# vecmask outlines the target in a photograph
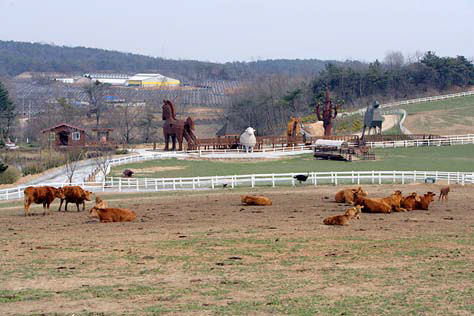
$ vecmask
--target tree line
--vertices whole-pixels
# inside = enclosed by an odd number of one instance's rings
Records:
[[[233,97],[232,104],[227,112],[228,119],[234,122],[237,127],[243,130],[248,126],[253,126],[263,135],[280,134],[285,127],[290,116],[302,116],[314,114],[315,103],[323,101],[326,88],[330,90],[333,101],[344,106],[342,110],[364,107],[370,102],[376,99],[380,102],[413,98],[425,95],[433,95],[474,85],[474,63],[463,56],[449,57],[439,57],[433,52],[429,51],[415,59],[406,61],[401,52],[392,52],[387,54],[383,61],[377,60],[367,64],[357,62],[342,64],[327,64],[325,69],[310,79],[304,78],[297,82],[294,78],[278,75],[261,77],[248,84]]]

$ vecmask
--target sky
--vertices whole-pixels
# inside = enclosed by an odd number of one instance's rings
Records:
[[[174,59],[190,59],[219,62],[285,58],[340,60],[352,59],[365,61],[382,60],[389,51],[400,51],[409,57],[418,52],[434,51],[441,56],[463,55],[469,58],[474,57],[474,0],[289,0],[63,0],[0,0],[0,40],[53,43],[57,45],[93,47]]]

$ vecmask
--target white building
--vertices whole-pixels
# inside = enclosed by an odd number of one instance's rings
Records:
[[[167,77],[160,74],[151,74],[141,73],[133,76],[128,79],[127,84],[129,86],[155,87],[164,86],[179,86],[180,82],[179,80]]]

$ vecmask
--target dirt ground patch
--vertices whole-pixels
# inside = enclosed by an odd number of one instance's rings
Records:
[[[471,133],[473,132],[474,118],[469,112],[464,115],[451,111],[437,110],[436,111],[422,112],[408,115],[404,124],[412,133],[419,134],[424,134],[429,133],[439,135],[459,135]]]
[[[187,167],[181,166],[169,166],[167,167],[152,167],[139,169],[139,172],[142,173],[150,173],[166,171],[181,170],[183,170]]]
[[[206,315],[223,314],[246,315],[267,314],[326,315],[443,314],[470,315],[474,310],[474,270],[471,265],[474,258],[474,207],[469,199],[474,193],[474,187],[452,186],[448,204],[433,203],[429,210],[387,214],[364,214],[346,227],[324,226],[321,221],[326,217],[343,212],[347,206],[333,202],[334,193],[343,187],[321,187],[303,186],[298,188],[260,189],[251,192],[266,195],[274,201],[271,207],[241,206],[240,194],[250,193],[244,190],[143,196],[104,195],[111,206],[132,208],[137,211],[138,220],[131,223],[100,224],[83,212],[55,213],[51,216],[24,217],[20,201],[11,207],[0,207],[0,315],[72,313],[83,315],[91,313],[142,315],[153,314]],[[400,187],[405,193],[414,192],[439,191],[438,185],[365,186],[371,196],[384,197]],[[40,212],[41,206],[36,205],[32,212]]]

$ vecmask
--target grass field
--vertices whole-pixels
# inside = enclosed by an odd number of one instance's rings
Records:
[[[375,150],[377,161],[363,161],[345,162],[316,160],[309,154],[293,158],[278,160],[254,161],[223,161],[166,159],[129,164],[113,167],[110,176],[121,176],[122,171],[127,168],[133,170],[136,177],[158,178],[163,177],[181,177],[248,174],[269,173],[308,172],[367,170],[405,170],[430,171],[434,170],[443,171],[474,171],[474,145],[461,145],[457,146],[381,149]]]
[[[427,102],[409,105],[402,107],[408,112],[408,116],[406,120],[405,125],[408,129],[414,133],[429,133],[442,135],[451,134],[459,134],[474,133],[474,96],[468,96],[451,99],[443,100],[432,102]]]
[[[103,195],[113,206],[133,208],[137,211],[138,221],[130,223],[102,224],[88,218],[84,212],[55,213],[51,216],[21,217],[21,203],[0,210],[0,315],[300,315],[472,315],[474,311],[474,233],[473,208],[468,198],[474,193],[472,187],[453,186],[448,206],[436,202],[426,211],[386,214],[364,214],[346,227],[333,227],[322,225],[323,218],[340,213],[348,208],[325,198],[335,193],[334,187],[256,190],[251,192],[269,196],[275,203],[269,207],[240,206],[239,194],[232,191],[221,194],[207,192],[190,195]],[[366,186],[370,195],[385,196],[397,188],[407,191],[425,192],[439,189],[437,185],[377,186]],[[38,212],[42,207],[35,204],[34,211]]]

